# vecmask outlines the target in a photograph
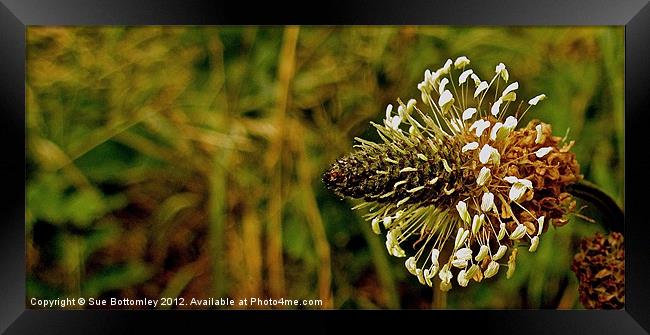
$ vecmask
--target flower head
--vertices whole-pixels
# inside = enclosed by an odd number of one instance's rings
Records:
[[[385,231],[387,252],[397,257],[407,257],[404,267],[425,285],[432,286],[431,279],[437,274],[441,280],[439,288],[444,291],[451,290],[455,283],[462,288],[485,278],[498,277],[500,267],[507,267],[507,278],[515,272],[517,246],[525,246],[529,252],[535,252],[541,242],[545,224],[562,225],[568,221],[566,217],[575,207],[575,201],[567,192],[567,187],[581,178],[575,156],[570,150],[572,144],[552,135],[550,125],[534,120],[524,127],[517,129],[523,115],[545,98],[543,94],[529,100],[529,105],[516,103],[519,82],[508,83],[509,74],[504,64],[497,65],[491,79],[481,80],[466,57],[458,57],[455,62],[449,60],[437,71],[425,71],[424,79],[418,86],[422,100],[421,107],[412,99],[406,106],[398,99],[398,112],[395,116],[390,105],[383,124],[373,123],[383,141],[376,143],[358,138],[357,150],[337,160],[323,176],[324,181],[336,194],[364,200],[355,208],[367,208],[366,216],[376,233]],[[523,105],[524,110],[513,109]]]
[[[625,301],[625,252],[623,235],[615,231],[605,236],[598,234],[592,237],[583,239],[580,246],[580,250],[574,257],[572,269],[579,281],[580,302],[588,309],[619,309],[624,307]]]

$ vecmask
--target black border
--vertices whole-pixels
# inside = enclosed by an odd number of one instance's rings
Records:
[[[650,7],[647,0],[567,0],[447,1],[344,1],[284,3],[214,2],[190,0],[182,1],[139,0],[133,1],[69,0],[49,1],[27,0],[0,0],[0,142],[2,146],[0,173],[4,182],[1,188],[4,198],[0,203],[0,245],[2,249],[0,283],[0,330],[10,334],[65,334],[152,333],[154,328],[186,333],[198,329],[208,332],[224,331],[226,326],[235,330],[248,330],[253,326],[276,331],[324,332],[345,331],[351,325],[369,331],[394,329],[404,333],[419,327],[431,332],[557,334],[647,334],[650,327],[650,289],[646,282],[650,275],[650,244],[647,239],[650,222],[642,211],[650,186],[647,128],[650,79]],[[100,25],[104,24],[381,24],[480,25],[625,25],[626,39],[625,73],[626,143],[625,168],[626,182],[626,309],[622,311],[391,311],[143,311],[42,311],[25,309],[24,217],[25,135],[25,28],[29,25]]]

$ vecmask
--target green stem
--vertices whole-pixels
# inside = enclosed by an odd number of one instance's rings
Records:
[[[575,196],[592,204],[604,215],[604,220],[600,223],[609,231],[624,232],[624,211],[616,202],[613,198],[608,195],[592,183],[584,180],[568,186],[568,192]]]

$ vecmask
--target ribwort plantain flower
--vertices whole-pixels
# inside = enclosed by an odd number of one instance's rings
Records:
[[[363,200],[355,209],[368,208],[366,216],[376,233],[386,232],[386,247],[391,256],[406,257],[405,266],[423,284],[433,286],[432,279],[438,274],[441,290],[447,291],[457,284],[464,287],[472,280],[477,282],[496,275],[501,267],[507,267],[507,278],[514,272],[518,245],[525,245],[531,253],[537,249],[546,222],[558,226],[567,223],[567,215],[575,209],[575,202],[565,187],[581,179],[575,155],[569,151],[573,144],[552,135],[550,125],[535,120],[517,130],[518,123],[527,112],[545,98],[543,94],[533,97],[524,108],[516,103],[518,82],[508,84],[509,74],[504,64],[500,63],[490,81],[482,80],[469,66],[470,60],[463,56],[435,71],[425,70],[423,81],[418,84],[423,108],[412,98],[405,104],[399,99],[395,113],[392,104],[388,106],[383,124],[372,123],[381,138],[380,144],[356,137],[355,151],[337,160],[322,177],[326,185],[337,194]]]
[[[588,309],[620,309],[625,307],[625,252],[623,235],[617,232],[613,232],[605,236],[598,234],[592,237],[583,239],[580,245],[580,250],[574,257],[572,268],[580,283],[579,287],[580,301]]]

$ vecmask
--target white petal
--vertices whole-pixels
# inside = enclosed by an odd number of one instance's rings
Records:
[[[470,278],[467,277],[466,272],[465,270],[461,270],[458,275],[457,278],[457,279],[459,286],[464,287],[465,287],[468,285],[469,281]]]
[[[438,90],[438,92],[443,92],[445,91],[445,87],[449,82],[448,78],[443,78],[440,82]]]
[[[372,231],[376,234],[381,234],[381,230],[379,224],[379,217],[378,219],[377,217],[373,219],[371,223]]]
[[[498,260],[504,256],[507,250],[507,248],[505,245],[501,245],[498,250],[492,258],[494,262]]]
[[[445,74],[449,73],[450,70],[453,63],[451,59],[448,59],[443,67],[440,69],[441,73],[441,74]]]
[[[533,188],[532,181],[531,181],[527,179],[520,179],[519,178],[518,183],[520,183],[525,187],[529,189],[531,189]]]
[[[485,144],[482,148],[479,154],[479,161],[483,164],[487,164],[488,162],[497,163],[499,162],[500,156],[497,150],[487,144]]]
[[[475,99],[483,90],[487,89],[489,85],[488,84],[486,81],[482,81],[478,86],[475,91],[474,95]]]
[[[398,129],[401,123],[401,117],[397,115],[393,117],[390,124],[391,128],[396,129]]]
[[[394,105],[391,104],[387,105],[386,112],[385,111],[386,116],[386,120],[392,119],[391,118],[391,114],[393,107],[393,106]]]
[[[468,151],[477,149],[479,145],[477,142],[471,142],[469,143],[468,143],[464,146],[463,146],[461,150],[462,152],[466,152]]]
[[[537,158],[541,158],[548,154],[548,153],[552,151],[553,148],[551,147],[545,147],[538,149],[535,154]]]
[[[475,108],[469,108],[465,110],[462,115],[462,120],[465,121],[471,119],[476,112],[477,114],[477,109]]]
[[[508,116],[505,121],[503,126],[510,130],[512,130],[516,127],[518,122],[517,118],[516,118],[512,116]]]
[[[405,266],[408,271],[412,274],[415,275],[416,273],[416,262],[415,257],[411,256],[405,262]]]
[[[489,251],[489,247],[486,245],[481,245],[480,249],[476,257],[475,256],[475,261],[479,262],[483,260],[484,258],[488,256]]]
[[[477,181],[476,181],[479,186],[481,186],[485,185],[488,180],[490,179],[491,175],[490,169],[486,167],[482,167],[477,178]],[[477,142],[477,146],[478,148],[478,144]]]
[[[538,228],[537,235],[540,235],[543,230],[544,226],[544,222],[545,218],[546,217],[542,216],[537,219],[538,224]]]
[[[499,63],[496,67],[495,69],[495,73],[498,74],[499,74],[505,69],[505,65],[503,63]]]
[[[530,99],[528,103],[531,105],[535,105],[540,101],[545,99],[546,97],[546,95],[545,94],[541,94],[537,96],[531,99]]]
[[[465,247],[460,249],[455,252],[455,257],[458,259],[466,260],[470,260],[472,257],[472,250],[469,248]]]
[[[449,103],[453,103],[454,99],[450,91],[449,90],[445,90],[440,96],[438,103],[439,107],[443,107]]]
[[[502,97],[513,91],[518,89],[519,87],[519,86],[518,82],[513,82],[506,87],[502,93]]]
[[[542,129],[542,125],[540,124],[535,127],[536,131],[536,135],[535,142],[536,144],[540,144],[542,141],[542,135],[543,137]]]
[[[432,251],[431,257],[432,263],[434,266],[438,266],[439,265],[439,261],[438,259],[440,251],[439,250],[434,248]]]
[[[460,56],[455,60],[454,65],[457,69],[470,64],[470,60],[465,56]]]
[[[473,221],[472,224],[472,232],[475,236],[476,235],[482,226],[485,221],[485,215],[483,214],[479,214],[481,215],[474,215]]]
[[[497,240],[502,240],[505,235],[506,231],[505,227],[505,223],[501,222],[500,225],[500,229],[497,238]]]
[[[513,184],[509,192],[509,198],[513,201],[517,202],[522,198],[525,193],[527,189],[524,185],[518,182],[514,184]]]
[[[479,86],[481,82],[480,78],[474,73],[473,72],[470,76],[473,81],[474,81],[475,85],[475,86]]]
[[[499,269],[499,265],[497,262],[493,261],[491,261],[488,265],[488,266],[485,272],[484,273],[484,277],[487,278],[493,277],[493,276],[497,274]]]
[[[467,223],[470,223],[471,218],[469,213],[467,209],[467,204],[463,201],[459,201],[456,207],[457,210],[461,219]]]
[[[508,176],[504,178],[504,180],[512,184],[513,184],[519,181],[519,179],[517,177],[513,176]]]
[[[482,211],[487,212],[491,210],[493,208],[494,204],[494,196],[495,195],[490,192],[485,192],[482,197],[481,208]]]
[[[511,233],[509,238],[513,240],[519,239],[526,235],[526,226],[525,226],[522,224],[518,224],[514,231]]]
[[[459,85],[461,85],[465,83],[470,75],[473,74],[473,70],[471,69],[463,71],[459,77]]]
[[[463,259],[455,259],[451,262],[452,266],[453,266],[457,268],[466,268],[468,264],[468,261]]]
[[[502,78],[507,82],[509,78],[509,75],[507,70],[504,64],[503,63],[499,63],[496,67],[495,70],[496,74],[501,75]]]
[[[503,101],[500,97],[496,102],[495,101],[491,108],[491,114],[496,117],[499,112],[500,107]]]
[[[477,137],[480,137],[484,131],[486,129],[490,126],[490,122],[489,121],[480,119],[481,120],[477,120],[470,128],[470,130],[472,130],[472,128],[476,128],[475,133]]]
[[[539,242],[539,236],[534,236],[531,240],[531,244],[529,248],[529,252],[535,252],[537,249]]]
[[[490,135],[490,139],[494,141],[497,139],[497,133],[499,130],[503,125],[503,123],[499,122],[497,122],[492,128]]]

